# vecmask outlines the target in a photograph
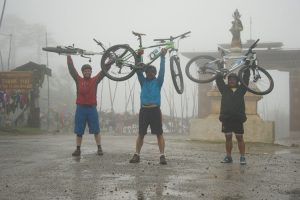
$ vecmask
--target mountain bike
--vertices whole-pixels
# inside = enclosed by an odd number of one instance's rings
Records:
[[[95,39],[92,39],[104,50],[101,52],[97,52],[89,51],[79,48],[75,48],[74,45],[70,46],[65,46],[47,47],[43,47],[42,50],[49,52],[57,53],[60,55],[80,55],[81,57],[88,58],[90,63],[91,61],[91,57],[89,56],[96,55],[103,55],[105,48],[103,44],[99,41]]]
[[[235,56],[225,55],[230,52],[220,47],[218,49],[221,53],[221,58],[215,58],[210,56],[204,55],[200,55],[193,58],[188,62],[185,69],[187,77],[191,80],[198,83],[206,83],[214,81],[216,79],[217,73],[221,73],[224,78],[230,73],[238,69],[238,73],[239,81],[246,87],[248,91],[254,94],[260,95],[264,95],[269,93],[273,90],[274,86],[274,82],[271,76],[264,68],[259,66],[258,63],[256,53],[252,51],[256,46],[259,41],[259,38],[251,45],[245,55],[239,56]],[[243,79],[243,75],[248,68],[250,71],[250,75],[249,84],[245,83]],[[227,63],[231,63],[228,67]]]
[[[142,36],[145,36],[145,34],[139,33],[132,31],[133,35],[138,36],[139,45],[139,49],[135,50],[130,47],[130,46],[125,44],[115,45],[107,49],[103,55],[101,61],[101,67],[103,72],[106,76],[112,80],[117,81],[123,81],[128,79],[134,75],[137,70],[144,70],[156,60],[161,56],[161,52],[156,48],[165,48],[168,50],[170,57],[170,67],[172,79],[174,85],[176,90],[179,94],[183,94],[184,86],[182,72],[180,66],[180,60],[177,54],[178,50],[175,46],[174,40],[178,39],[178,47],[179,40],[187,37],[191,33],[190,31],[182,34],[175,37],[171,36],[169,38],[159,39],[155,39],[153,40],[159,42],[159,44],[148,46],[143,46],[142,40]],[[150,61],[144,62],[143,59],[138,60],[137,50],[143,49],[141,50],[155,48],[149,55]],[[113,63],[109,70],[105,67],[108,62]]]

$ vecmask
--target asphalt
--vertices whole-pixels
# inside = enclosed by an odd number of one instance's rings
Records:
[[[143,200],[162,199],[168,199],[172,200],[183,199],[233,200],[246,199],[295,200],[300,199],[300,148],[298,144],[288,145],[276,145],[257,143],[246,144],[246,151],[247,165],[243,166],[239,165],[239,156],[236,144],[234,144],[233,155],[233,164],[226,164],[220,163],[224,156],[224,144],[195,141],[190,141],[187,136],[165,135],[167,165],[160,165],[158,149],[156,138],[150,135],[146,136],[141,155],[141,162],[137,164],[130,164],[129,161],[135,149],[135,136],[112,136],[106,135],[102,136],[103,156],[96,155],[96,146],[92,135],[85,135],[83,140],[81,157],[75,158],[70,155],[75,149],[75,134],[47,133],[40,135],[28,135],[0,134],[0,200],[57,199],[102,199],[106,200],[133,199]]]

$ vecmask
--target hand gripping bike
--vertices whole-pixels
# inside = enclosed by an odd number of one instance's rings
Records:
[[[112,80],[117,81],[123,81],[128,79],[134,75],[137,70],[144,70],[162,55],[158,49],[154,49],[149,55],[150,61],[144,62],[143,59],[139,60],[138,59],[137,51],[141,49],[143,50],[147,49],[160,47],[161,48],[165,48],[168,50],[170,57],[170,67],[172,79],[174,85],[176,90],[179,94],[183,94],[184,86],[182,72],[180,66],[180,60],[177,54],[178,50],[175,46],[174,40],[178,39],[182,39],[186,37],[190,32],[185,33],[177,36],[163,39],[154,39],[154,41],[158,41],[160,43],[153,45],[144,47],[142,43],[142,37],[146,34],[131,32],[138,37],[139,43],[139,49],[133,50],[129,45],[125,44],[115,45],[107,49],[103,55],[101,61],[101,67],[103,72],[106,76]],[[108,69],[105,67],[108,62],[112,64],[110,68]]]
[[[81,57],[88,58],[90,63],[91,61],[91,57],[89,56],[96,55],[103,55],[104,51],[105,53],[105,48],[103,44],[97,40],[96,39],[92,39],[104,50],[101,52],[97,52],[89,51],[79,48],[75,48],[74,45],[70,46],[65,46],[47,47],[46,47],[41,48],[45,51],[50,52],[57,53],[60,55],[80,55]]]
[[[274,86],[274,82],[271,76],[265,69],[258,65],[256,54],[253,50],[256,46],[259,40],[258,39],[250,46],[246,54],[241,56],[236,56],[224,55],[229,52],[221,47],[218,48],[221,53],[221,58],[217,59],[213,57],[205,55],[200,55],[193,58],[187,63],[186,68],[186,74],[188,78],[195,82],[200,83],[206,83],[214,81],[216,78],[217,73],[221,73],[224,78],[230,73],[238,69],[238,76],[241,83],[246,87],[249,92],[259,95],[264,95],[269,93],[273,90]],[[250,71],[250,75],[249,84],[244,82],[243,75],[248,68]],[[229,62],[233,63],[228,66],[226,64]]]

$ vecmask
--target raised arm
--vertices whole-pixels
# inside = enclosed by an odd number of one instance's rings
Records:
[[[161,55],[160,68],[158,76],[158,80],[161,82],[161,86],[162,85],[164,81],[165,69],[165,56],[167,52],[167,50],[163,48],[162,50],[161,48]]]
[[[144,83],[145,78],[143,74],[143,71],[141,70],[137,70],[136,73],[137,74],[140,85],[142,85],[143,81]],[[144,51],[143,49],[139,49],[137,53],[138,57],[137,55],[138,63],[142,63],[142,56],[144,52]]]
[[[217,73],[216,83],[219,90],[221,94],[223,93],[226,86],[225,81],[224,83],[223,75],[221,73]]]
[[[97,82],[99,83],[105,76],[105,75],[102,70],[96,75],[97,77]],[[106,65],[105,63],[106,71],[108,71],[113,63],[108,62]]]
[[[244,82],[248,87],[249,83],[250,75],[250,71],[249,68],[245,70],[243,76],[243,80]],[[243,85],[241,83],[241,88],[244,94],[247,92],[247,88]]]
[[[68,55],[67,58],[67,63],[69,72],[73,79],[76,81],[78,76],[79,76],[77,71],[74,66],[72,59],[70,55]]]

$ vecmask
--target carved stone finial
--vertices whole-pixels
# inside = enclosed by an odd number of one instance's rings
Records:
[[[241,52],[242,48],[241,38],[240,37],[240,33],[243,29],[243,27],[242,23],[240,19],[241,16],[237,8],[233,14],[234,21],[233,19],[232,24],[232,28],[231,26],[230,31],[232,34],[231,51],[236,52]]]

